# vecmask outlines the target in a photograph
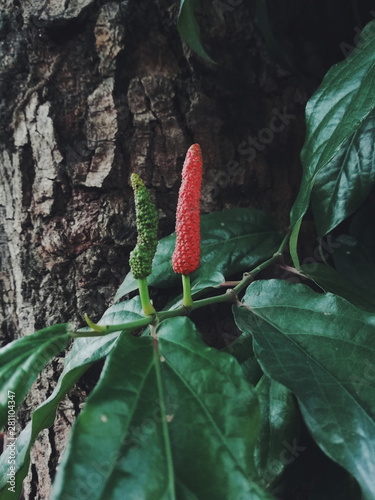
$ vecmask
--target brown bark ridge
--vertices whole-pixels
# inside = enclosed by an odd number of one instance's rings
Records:
[[[53,323],[70,321],[80,325],[85,311],[96,321],[109,303],[128,270],[128,256],[136,241],[129,175],[133,172],[140,174],[150,188],[159,208],[162,236],[173,231],[179,177],[185,153],[191,142],[201,143],[205,163],[202,210],[207,212],[235,206],[254,206],[274,213],[285,227],[288,222],[288,212],[297,189],[300,175],[299,150],[303,141],[304,104],[330,63],[332,54],[316,45],[297,42],[304,28],[297,22],[293,28],[296,41],[292,53],[300,68],[294,71],[272,60],[254,24],[254,1],[203,2],[198,15],[204,44],[217,64],[212,64],[194,55],[180,39],[176,27],[178,2],[170,0],[117,1],[91,0],[3,0],[0,15],[0,108],[1,112],[0,175],[0,268],[2,344]],[[70,425],[78,411],[82,388],[78,388],[62,404],[54,427],[44,432],[34,447],[30,472],[24,488],[24,495],[27,500],[48,499],[55,466],[65,444]],[[51,392],[61,367],[61,359],[55,359],[46,369],[35,385],[19,416],[21,426],[28,420],[31,411]],[[287,22],[284,11],[277,14],[284,28]],[[311,9],[318,3],[310,1],[305,4]]]

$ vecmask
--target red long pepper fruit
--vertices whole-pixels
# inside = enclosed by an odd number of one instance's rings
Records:
[[[200,263],[200,207],[202,172],[202,158],[201,149],[198,144],[194,144],[188,149],[182,171],[182,181],[179,192],[176,220],[176,244],[172,259],[172,266],[174,271],[181,274],[188,275],[197,269]]]

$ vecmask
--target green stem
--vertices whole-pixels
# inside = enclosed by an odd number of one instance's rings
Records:
[[[237,286],[233,288],[233,292],[237,295],[253,281],[255,276],[260,272],[271,265],[280,260],[283,254],[283,252],[288,241],[290,235],[290,231],[284,236],[284,237],[277,251],[273,255],[273,256],[262,263],[249,272],[244,274],[244,277]]]
[[[103,326],[95,325],[99,327],[91,331],[78,331],[70,333],[72,337],[91,337],[105,335],[114,332],[126,330],[131,331],[153,324],[156,321],[160,322],[165,319],[180,316],[186,316],[190,311],[213,304],[225,302],[232,303],[236,301],[238,294],[252,282],[257,274],[269,266],[280,260],[290,235],[290,230],[285,236],[278,249],[273,256],[257,266],[248,273],[245,273],[243,278],[235,287],[220,295],[199,300],[193,302],[191,296],[190,280],[189,276],[182,275],[183,279],[184,295],[183,306],[169,311],[163,311],[156,313],[149,299],[146,279],[138,281],[140,285],[140,293],[142,305],[147,317],[131,322],[117,325]],[[149,305],[154,312],[146,313],[144,306],[145,292]]]
[[[180,316],[186,316],[189,314],[189,310],[187,310],[185,306],[176,309],[165,311],[161,311],[157,313],[157,319],[159,323],[165,319]]]
[[[156,312],[150,300],[147,282],[147,278],[141,278],[143,279],[138,279],[138,284],[140,297],[143,310],[146,316],[152,315],[156,313]]]
[[[213,304],[215,304],[223,302],[235,302],[236,300],[236,295],[231,288],[226,293],[216,296],[194,301],[193,305],[193,309],[195,309]]]
[[[186,275],[182,274],[183,294],[183,306],[187,308],[191,308],[193,306],[193,302],[191,294],[191,292],[190,275]]]
[[[147,317],[131,322],[121,324],[113,325],[95,325],[100,327],[100,331],[97,327],[95,330],[79,330],[71,333],[72,338],[80,337],[92,337],[101,336],[120,331],[126,330],[133,331],[138,329],[149,325],[155,320],[155,316],[147,316]]]

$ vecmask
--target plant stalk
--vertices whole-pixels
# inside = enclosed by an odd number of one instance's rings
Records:
[[[193,301],[191,296],[190,275],[182,275],[184,295],[183,302],[183,306],[169,311],[162,311],[157,314],[149,299],[147,283],[147,279],[138,280],[141,300],[143,309],[147,316],[139,320],[123,324],[106,326],[96,325],[95,330],[87,331],[78,331],[70,333],[72,337],[91,337],[104,335],[115,332],[125,330],[132,331],[152,324],[156,321],[160,322],[165,319],[180,316],[186,316],[190,311],[213,304],[225,302],[231,303],[236,302],[238,294],[252,282],[257,274],[269,266],[280,260],[290,235],[290,231],[287,232],[278,249],[273,256],[257,266],[249,272],[244,274],[243,278],[234,288],[229,290],[225,293],[214,297],[209,297],[204,299]]]
[[[154,314],[143,318],[130,322],[121,324],[113,325],[95,325],[96,328],[91,330],[78,330],[74,332],[70,332],[70,334],[73,338],[82,337],[92,337],[103,336],[112,333],[125,330],[132,331],[136,330],[143,327],[147,326],[154,322],[155,318]]]
[[[149,295],[149,292],[147,282],[147,278],[140,278],[142,279],[138,279],[138,283],[140,298],[143,310],[146,316],[148,316],[152,315],[156,313],[155,309],[151,303]]]
[[[192,300],[191,290],[190,275],[186,275],[182,274],[183,296],[183,306],[187,308],[192,308],[193,306],[193,298]]]

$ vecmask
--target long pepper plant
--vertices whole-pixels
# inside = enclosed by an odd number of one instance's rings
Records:
[[[138,241],[130,257],[130,270],[115,297],[114,302],[96,325],[86,316],[87,326],[76,330],[68,324],[53,325],[10,343],[0,350],[0,424],[6,431],[6,447],[0,459],[0,500],[20,499],[23,481],[30,467],[30,450],[39,433],[53,424],[59,403],[94,362],[105,359],[100,377],[75,422],[54,479],[51,500],[268,500],[280,498],[309,484],[308,500],[375,500],[375,220],[374,213],[375,153],[374,142],[375,120],[375,21],[365,28],[356,48],[345,61],[332,67],[306,107],[307,136],[302,152],[303,175],[300,189],[290,215],[290,228],[283,231],[268,213],[250,208],[237,208],[200,216],[199,204],[202,176],[202,154],[198,144],[191,145],[184,163],[177,212],[176,233],[157,241],[157,212],[146,186],[136,173],[130,177],[135,199]],[[17,435],[17,411],[46,364],[69,346],[63,370],[51,395],[33,412],[30,423]],[[197,325],[208,324],[219,309],[235,322],[239,336],[226,339],[216,321],[217,336],[227,343],[222,350],[207,346]],[[307,259],[300,259],[299,243],[300,226],[310,206],[317,236],[316,251]],[[165,306],[157,310],[150,299],[149,289],[164,288]]]

